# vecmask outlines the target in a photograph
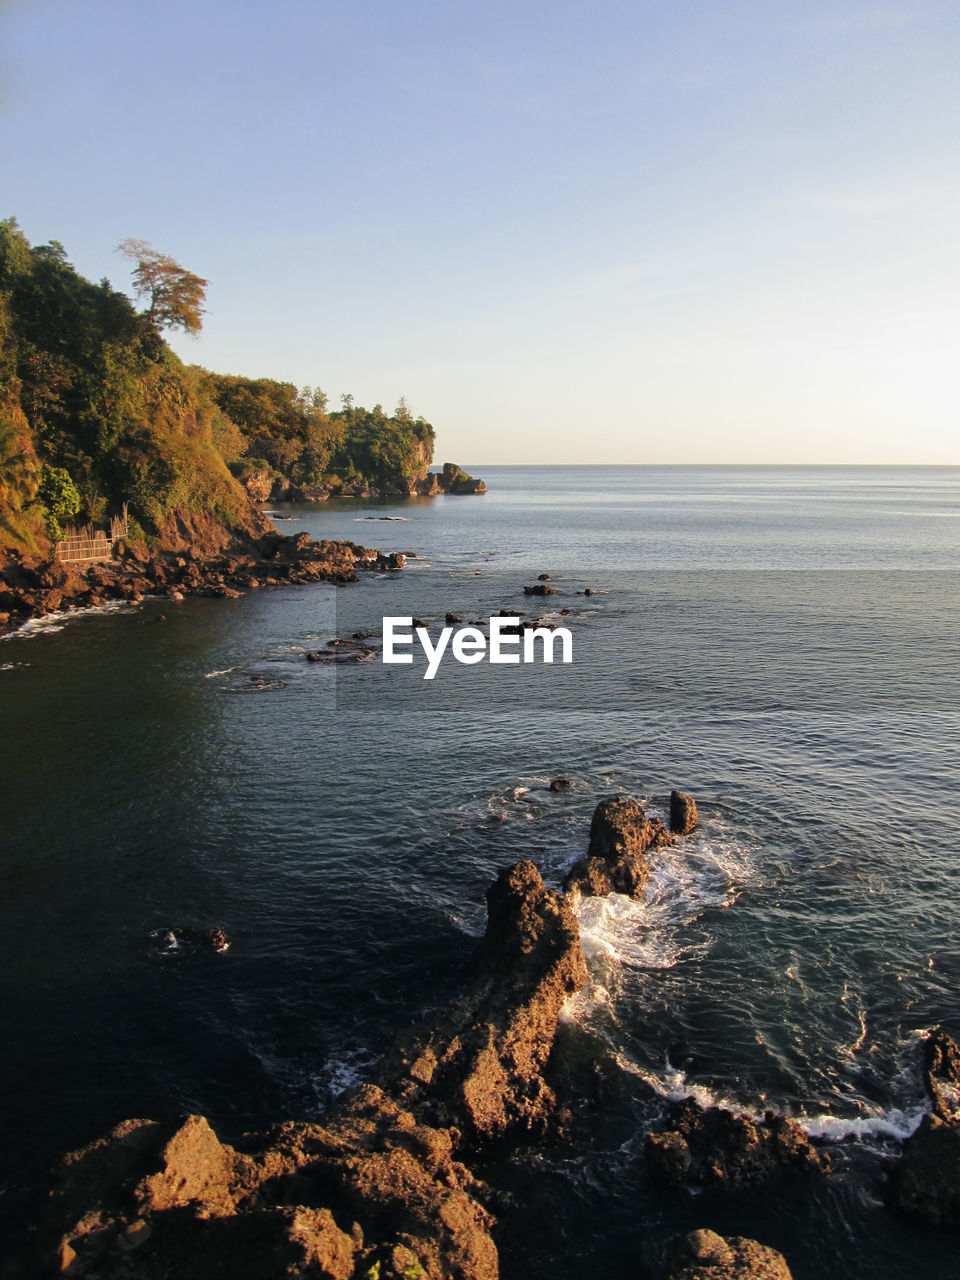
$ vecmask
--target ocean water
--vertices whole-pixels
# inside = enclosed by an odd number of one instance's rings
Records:
[[[500,1233],[504,1277],[653,1276],[671,1236],[697,1226],[753,1236],[784,1251],[796,1278],[955,1276],[955,1240],[896,1219],[882,1204],[886,1170],[926,1107],[917,1066],[921,1034],[938,1022],[959,1033],[960,763],[960,469],[476,468],[490,486],[484,497],[275,508],[281,528],[416,553],[407,570],[339,590],[325,584],[256,592],[237,600],[160,601],[41,623],[0,644],[4,853],[0,862],[0,976],[3,1018],[0,1226],[8,1246],[22,1242],[53,1157],[129,1116],[204,1111],[226,1139],[280,1117],[313,1116],[365,1072],[398,1029],[456,992],[460,962],[484,927],[483,891],[500,867],[530,857],[553,885],[586,847],[591,812],[603,795],[632,793],[661,815],[675,785],[696,795],[702,819],[696,834],[657,856],[643,902],[587,901],[580,918],[591,983],[566,1009],[555,1058],[575,1102],[571,1141],[484,1171],[519,1201]],[[803,1191],[790,1184],[755,1195],[664,1191],[647,1178],[642,1142],[669,1099],[689,1093],[748,1113],[785,1112],[831,1143],[837,1172]],[[423,680],[424,663],[326,668],[304,658],[330,636],[380,630],[383,615],[419,616],[435,637],[449,609],[470,622],[504,608],[545,615],[572,632],[570,665],[464,666],[445,659],[434,681]],[[225,928],[233,942],[227,953],[169,943],[170,928]],[[538,601],[522,592],[545,571],[556,594]],[[558,774],[574,784],[556,795],[545,787]]]

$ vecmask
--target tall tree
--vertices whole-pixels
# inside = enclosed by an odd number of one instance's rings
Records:
[[[179,328],[194,336],[202,329],[203,304],[208,281],[186,270],[170,257],[155,250],[144,241],[127,238],[116,247],[136,264],[133,271],[134,292],[148,302],[146,317],[158,330]]]

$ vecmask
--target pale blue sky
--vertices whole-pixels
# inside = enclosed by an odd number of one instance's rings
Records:
[[[128,265],[113,250],[126,235],[144,239],[210,280],[206,326],[198,341],[175,340],[181,355],[221,371],[273,376],[392,407],[402,394],[439,429],[438,456],[472,462],[960,462],[957,379],[960,308],[960,5],[929,2],[710,0],[502,3],[498,0],[164,0],[0,0],[0,216],[14,214],[33,243],[59,238],[82,273],[126,286]]]

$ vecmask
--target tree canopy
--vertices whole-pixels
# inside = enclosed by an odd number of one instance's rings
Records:
[[[146,317],[158,330],[179,328],[191,335],[197,335],[202,327],[203,305],[208,281],[186,270],[172,258],[154,249],[142,240],[127,238],[116,247],[136,264],[133,271],[134,290],[137,296],[148,301]]]

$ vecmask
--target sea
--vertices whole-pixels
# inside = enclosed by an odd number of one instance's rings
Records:
[[[372,1068],[396,1032],[457,994],[463,963],[484,931],[484,891],[501,867],[530,858],[554,887],[586,848],[592,811],[604,796],[629,795],[664,817],[673,787],[695,796],[701,823],[674,848],[657,852],[642,900],[585,900],[579,914],[590,983],[564,1009],[553,1064],[574,1116],[565,1141],[520,1149],[478,1171],[513,1200],[498,1233],[504,1280],[655,1277],[673,1238],[698,1226],[755,1238],[784,1252],[796,1280],[957,1276],[956,1237],[900,1219],[884,1205],[887,1172],[928,1107],[919,1071],[921,1039],[936,1024],[960,1034],[960,468],[480,467],[486,495],[272,507],[279,529],[410,553],[407,568],[339,588],[326,584],[258,589],[237,599],[160,600],[39,620],[0,643],[0,771],[4,795],[0,870],[0,1234],[8,1250],[22,1247],[41,1209],[53,1160],[126,1118],[205,1113],[225,1140],[282,1118],[313,1119]],[[787,1114],[829,1145],[835,1170],[828,1178],[740,1192],[667,1190],[649,1177],[643,1143],[671,1101],[688,1095],[748,1115]],[[385,616],[419,619],[435,640],[448,614],[480,623],[504,609],[568,629],[571,662],[463,663],[447,652],[432,681],[416,642],[408,664],[307,662],[306,654],[365,630],[375,650]],[[212,928],[230,936],[225,952],[204,942]],[[526,595],[545,573],[553,595]]]

